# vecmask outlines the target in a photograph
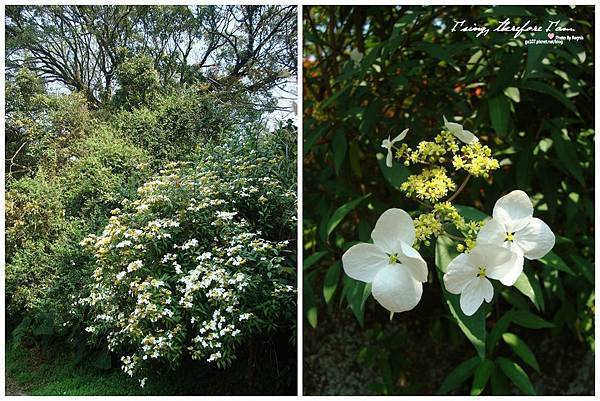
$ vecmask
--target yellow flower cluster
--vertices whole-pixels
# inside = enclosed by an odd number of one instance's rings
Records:
[[[414,218],[415,235],[416,236],[415,249],[419,249],[419,245],[422,243],[427,246],[431,245],[430,244],[429,239],[432,236],[437,236],[441,235],[444,231],[443,225],[436,213],[433,212],[429,213],[424,213],[420,215],[415,219]]]
[[[428,201],[435,203],[448,194],[448,191],[452,191],[456,188],[456,184],[448,177],[446,169],[440,166],[424,168],[421,173],[409,176],[407,180],[401,184],[400,189],[406,193],[408,197],[414,196],[419,199]]]
[[[487,146],[483,145],[479,142],[461,147],[461,155],[454,155],[452,162],[455,169],[458,170],[462,169],[474,176],[488,178],[489,176],[489,172],[499,168],[498,160],[491,157],[491,149]]]
[[[413,150],[404,143],[397,149],[395,155],[396,159],[400,159],[405,158],[404,163],[407,167],[412,164],[427,164],[442,163],[446,162],[446,158],[444,156],[449,152],[456,154],[460,148],[454,135],[447,131],[443,131],[435,137],[433,141],[420,141],[415,150]]]

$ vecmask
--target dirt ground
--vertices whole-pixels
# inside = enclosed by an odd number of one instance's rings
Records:
[[[373,383],[378,381],[381,376],[375,367],[370,367],[360,361],[358,355],[365,345],[373,342],[369,330],[361,328],[349,310],[336,309],[333,313],[320,319],[317,329],[313,329],[306,323],[304,327],[304,375],[303,382],[305,395],[372,395],[377,393],[373,390]],[[531,368],[526,369],[539,395],[594,395],[594,355],[587,345],[577,342],[571,334],[567,332],[557,337],[550,336],[547,331],[530,331],[533,336],[525,338],[541,365],[541,374],[537,374]],[[433,342],[426,329],[410,316],[384,323],[385,330],[398,330],[400,326],[408,326],[404,332],[408,333],[406,342],[399,354],[411,361],[407,371],[408,377],[400,376],[397,383],[399,393],[403,393],[402,382],[418,382],[413,394],[434,394],[446,375],[459,363],[469,357],[465,352],[472,352],[470,345],[465,343],[440,345]],[[466,394],[470,387],[470,379],[466,385],[454,394]],[[414,390],[407,386],[405,390],[407,394]],[[414,377],[410,377],[411,372],[420,372]]]

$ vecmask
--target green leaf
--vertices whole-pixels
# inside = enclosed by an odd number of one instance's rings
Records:
[[[303,146],[303,154],[305,155],[311,150],[313,146],[317,141],[320,138],[326,133],[328,128],[329,128],[327,124],[323,124],[317,129],[312,132],[307,130]]]
[[[503,90],[504,95],[516,103],[520,103],[520,93],[518,88],[514,87],[508,87]]]
[[[573,275],[575,274],[568,266],[564,260],[552,251],[550,251],[543,257],[538,260],[545,265],[557,270]]]
[[[467,316],[462,312],[458,295],[448,293],[443,285],[443,273],[445,273],[448,265],[452,259],[458,255],[454,242],[449,238],[445,236],[439,236],[436,242],[435,257],[439,281],[442,288],[444,297],[451,313],[461,330],[473,345],[482,360],[485,356],[485,335],[486,337],[484,307],[481,307],[476,313],[471,316]]]
[[[348,146],[346,137],[345,132],[339,130],[333,137],[331,143],[333,154],[334,164],[336,175],[339,175],[339,171],[344,160],[346,156]]]
[[[502,371],[524,394],[529,395],[536,395],[536,392],[528,376],[524,370],[516,363],[506,358],[500,357],[496,358],[496,363]]]
[[[490,333],[488,339],[488,354],[492,355],[495,347],[501,336],[507,329],[510,325],[513,311],[509,311],[502,316],[495,324]]]
[[[362,178],[362,172],[360,160],[360,150],[358,145],[356,141],[351,141],[349,148],[349,154],[350,164],[353,172],[357,177]]]
[[[470,395],[479,395],[483,392],[492,373],[494,369],[494,362],[490,360],[486,359],[480,363],[477,367],[475,371]]]
[[[503,136],[508,133],[508,128],[510,116],[510,105],[506,97],[502,94],[490,98],[488,102],[491,124],[494,129],[498,135]]]
[[[475,208],[470,206],[460,205],[456,204],[455,206],[461,216],[466,219],[472,221],[481,221],[486,219],[490,217],[485,213]]]
[[[328,107],[351,87],[352,83],[352,81],[350,81],[340,89],[336,91],[334,89],[334,94],[318,105],[319,110],[324,110]]]
[[[553,324],[534,314],[528,311],[522,310],[517,311],[513,311],[511,315],[511,319],[514,323],[526,328],[536,329],[551,328],[555,326]]]
[[[451,372],[447,375],[442,384],[438,390],[438,394],[441,395],[446,394],[451,391],[457,388],[469,378],[480,363],[480,359],[476,356],[465,361],[461,363]]]
[[[544,307],[544,302],[542,290],[538,279],[533,271],[529,266],[525,266],[523,271],[516,281],[514,285],[517,289],[531,300],[534,304],[538,310],[543,311]]]
[[[502,335],[502,337],[505,343],[526,363],[530,366],[534,368],[537,372],[541,372],[540,371],[539,365],[533,353],[523,340],[519,338],[519,337],[512,333],[507,332]]]
[[[539,70],[543,66],[541,63],[542,60],[547,53],[549,49],[549,45],[527,45],[527,56],[526,77],[534,70]]]
[[[341,263],[342,262],[338,261],[331,266],[327,271],[324,279],[323,292],[324,298],[327,304],[329,303],[333,297],[337,288],[341,271]]]
[[[372,194],[367,194],[363,196],[346,203],[338,208],[333,214],[328,221],[326,228],[326,233],[328,237],[344,218],[347,214],[360,204],[364,199],[368,198]]]
[[[586,259],[577,254],[571,254],[570,257],[575,262],[574,267],[575,265],[585,278],[592,284],[594,284],[594,266]]]
[[[560,102],[575,114],[579,116],[577,109],[571,100],[568,99],[565,94],[551,86],[543,82],[531,80],[522,81],[518,86],[522,89],[527,89],[535,91],[549,95],[553,97]]]
[[[343,293],[355,317],[361,326],[361,328],[364,324],[364,306],[370,292],[370,285],[367,287],[366,283],[355,280],[344,274],[343,286],[344,285]]]
[[[304,258],[303,265],[303,270],[307,270],[309,268],[323,257],[328,254],[328,251],[320,251],[312,254],[305,259]]]
[[[311,283],[314,277],[314,274],[305,275],[303,282],[303,300],[305,315],[309,323],[313,328],[317,328],[318,318],[318,309],[317,307],[313,289]]]
[[[393,188],[398,189],[403,182],[411,175],[410,170],[405,166],[402,163],[394,161],[393,165],[391,168],[386,165],[385,157],[378,161],[378,165],[383,175],[386,180]]]
[[[497,365],[495,365],[493,371],[491,375],[491,389],[492,395],[510,395],[511,391],[509,382],[507,377],[505,376]]]
[[[571,140],[567,140],[563,135],[562,131],[553,124],[551,126],[551,135],[553,142],[553,147],[561,163],[566,169],[581,185],[585,186],[585,180],[583,175],[583,171],[579,163],[579,158],[575,149],[575,146]]]

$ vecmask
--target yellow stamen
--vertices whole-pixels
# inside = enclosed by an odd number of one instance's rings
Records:
[[[482,266],[481,265],[478,269],[477,277],[486,277],[486,268]]]

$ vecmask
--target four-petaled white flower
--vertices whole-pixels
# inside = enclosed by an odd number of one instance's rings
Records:
[[[448,121],[445,116],[443,116],[445,127],[457,138],[461,141],[467,144],[471,144],[479,141],[477,137],[474,134],[467,130],[464,130],[462,125],[457,123],[451,122]]]
[[[362,60],[364,56],[365,55],[356,48],[353,48],[350,54],[350,57],[355,64],[355,65],[359,64]]]
[[[403,131],[397,136],[393,139],[391,141],[389,135],[388,138],[383,140],[381,146],[381,147],[387,149],[386,166],[390,168],[392,167],[393,155],[392,148],[394,144],[395,143],[404,139],[409,129],[408,128]]]
[[[374,244],[362,243],[353,246],[344,253],[342,260],[345,273],[351,278],[372,284],[372,293],[374,298],[385,308],[392,312],[401,312],[413,309],[419,303],[422,293],[422,283],[427,281],[428,272],[426,263],[416,250],[412,248],[415,238],[415,230],[413,221],[407,213],[400,209],[393,208],[384,212],[379,218],[371,235]]]
[[[484,244],[489,243],[503,246],[513,251],[513,259],[507,275],[499,280],[505,285],[512,286],[516,281],[523,270],[524,258],[532,260],[541,258],[551,250],[555,243],[555,236],[549,227],[541,219],[533,217],[533,206],[527,194],[520,190],[515,190],[497,200],[493,210],[493,216],[478,233],[477,244]]]
[[[490,244],[477,245],[470,253],[463,253],[456,257],[448,265],[447,270],[443,278],[445,289],[452,294],[460,294],[460,306],[465,315],[472,316],[479,308],[484,301],[491,302],[493,295],[493,287],[488,278],[498,280],[504,277],[511,267],[510,263],[512,256],[511,251],[501,246]]]

